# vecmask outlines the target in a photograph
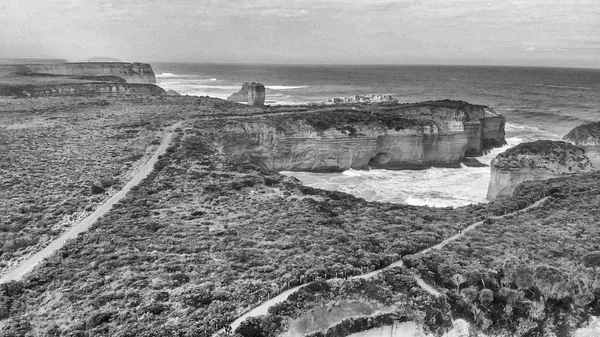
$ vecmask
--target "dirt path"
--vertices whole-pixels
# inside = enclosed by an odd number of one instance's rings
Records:
[[[163,136],[160,145],[154,154],[140,169],[137,173],[124,187],[96,209],[92,214],[81,221],[41,250],[22,262],[18,267],[4,274],[0,279],[0,284],[15,280],[19,280],[36,266],[44,259],[48,257],[63,246],[67,240],[75,238],[80,233],[85,231],[99,218],[109,211],[115,203],[119,202],[130,190],[148,176],[157,161],[159,156],[165,153],[170,143],[175,129],[183,123],[179,122],[168,127]]]
[[[258,306],[252,309],[236,319],[229,326],[234,330],[245,320],[250,317],[255,317],[267,314],[270,307],[284,301],[292,294],[310,283],[306,283],[287,290],[276,296],[262,303]],[[484,223],[486,221],[480,221],[470,225],[459,233],[444,240],[438,244],[421,251],[415,254],[424,254],[436,249],[441,249],[449,243],[463,237],[466,232],[473,230]],[[363,274],[349,277],[351,279],[365,279],[370,278],[386,270],[396,267],[404,266],[402,260],[399,260],[386,267]],[[529,210],[537,207],[550,197],[544,197],[533,204],[523,209],[510,213],[499,216],[492,216],[491,219],[501,219],[505,217],[527,212]],[[434,296],[439,297],[443,295],[440,292],[428,284],[417,275],[413,275],[419,286]],[[214,333],[213,337],[226,330],[224,328]],[[332,278],[327,280],[341,280],[338,278]]]

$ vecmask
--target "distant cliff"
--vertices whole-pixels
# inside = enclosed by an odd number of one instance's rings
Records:
[[[155,85],[149,84],[110,83],[78,83],[58,84],[36,85],[10,86],[4,87],[0,85],[0,96],[27,97],[64,96],[115,96],[130,95],[153,96],[165,95],[166,93],[163,89]]]
[[[559,176],[564,173],[572,173],[589,172],[593,170],[590,161],[582,149],[574,145],[560,141],[541,140],[534,142],[520,144],[498,155],[491,163],[491,177],[488,189],[487,199],[492,201],[498,199],[503,199],[511,196],[517,185],[524,181],[535,180],[541,180]]]
[[[123,78],[127,83],[146,84],[155,84],[156,80],[155,75],[150,64],[142,63],[110,62],[82,62],[78,63],[41,64],[29,64],[21,65],[21,72],[36,74],[62,75],[77,76],[117,76]]]
[[[492,147],[504,144],[504,117],[496,114],[488,107],[471,105],[465,102],[449,101],[433,101],[413,104],[402,104],[379,106],[311,106],[304,112],[285,111],[286,107],[271,111],[273,115],[234,120],[220,121],[215,130],[214,138],[224,153],[239,161],[249,161],[273,170],[312,171],[341,171],[349,169],[383,168],[388,169],[422,169],[432,167],[458,167],[465,156],[479,155]],[[479,119],[487,115],[486,121]]]
[[[595,170],[600,170],[600,121],[579,126],[570,131],[567,135],[563,137],[564,140],[572,143],[584,149],[588,158],[589,158]]]
[[[155,76],[150,65],[139,63],[103,62],[66,63],[38,63],[6,64],[0,65],[0,96],[29,97],[52,96],[79,96],[102,95],[162,95],[166,94],[164,90],[152,83],[156,83]]]

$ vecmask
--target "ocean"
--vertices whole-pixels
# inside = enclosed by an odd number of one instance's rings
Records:
[[[324,101],[330,98],[366,94],[390,94],[403,103],[441,99],[463,100],[471,103],[491,106],[507,118],[506,131],[507,145],[478,159],[487,164],[498,154],[517,144],[542,139],[559,140],[573,128],[579,125],[600,120],[600,69],[521,67],[445,66],[403,66],[255,65],[172,63],[153,64],[159,86],[187,95],[206,96],[225,98],[240,89],[243,82],[260,82],[266,86],[266,105],[301,104]],[[306,185],[331,190],[343,191],[368,200],[438,207],[457,206],[485,202],[491,169],[462,167],[457,169],[435,168],[417,171],[370,170],[366,171],[350,170],[340,173],[282,172],[299,179]]]

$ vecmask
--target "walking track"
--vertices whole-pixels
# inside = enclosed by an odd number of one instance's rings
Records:
[[[230,326],[233,331],[244,321],[250,317],[255,317],[267,314],[269,308],[274,305],[283,302],[292,294],[310,283],[306,283],[287,290],[255,307],[233,321]],[[436,249],[441,249],[449,243],[463,237],[465,233],[475,229],[485,223],[485,220],[471,224],[459,233],[444,240],[438,244],[416,253],[417,254],[424,254]],[[402,260],[398,260],[387,267],[356,276],[350,277],[350,279],[365,279],[370,278],[384,271],[395,267],[399,267],[403,265]],[[525,208],[499,216],[493,216],[489,219],[500,219],[529,211],[529,210],[538,207],[550,197],[544,197],[533,204]],[[442,294],[423,280],[417,275],[413,275],[418,284],[426,291],[437,297],[442,296]],[[213,337],[226,330],[223,328],[215,333]],[[339,278],[328,279],[331,280],[339,280]]]
[[[19,280],[39,264],[39,263],[65,245],[67,240],[75,238],[80,233],[85,231],[98,219],[109,211],[113,205],[123,199],[128,192],[150,174],[159,156],[165,153],[171,141],[175,129],[183,123],[179,122],[168,127],[163,136],[160,145],[151,158],[147,161],[130,181],[118,192],[101,205],[91,214],[52,242],[47,246],[24,261],[16,268],[3,275],[0,279],[0,284],[6,282]]]

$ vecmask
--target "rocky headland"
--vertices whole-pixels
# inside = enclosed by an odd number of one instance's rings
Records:
[[[0,65],[0,96],[23,97],[68,96],[104,96],[137,95],[147,96],[164,95],[166,91],[155,85],[156,81],[154,72],[149,64],[139,63],[111,62],[89,62],[73,63],[53,61],[42,63],[29,62],[21,59],[21,63],[9,62]]]
[[[534,142],[520,144],[496,156],[491,163],[491,176],[487,196],[488,200],[504,199],[510,196],[520,183],[531,180],[542,180],[570,173],[592,172],[593,166],[582,148],[562,141],[539,140]]]
[[[595,170],[600,170],[600,121],[579,126],[570,131],[568,134],[563,137],[564,140],[572,143],[584,149],[588,158],[589,158]]]
[[[459,101],[446,100],[408,104],[319,106],[313,105],[302,107],[280,107],[269,109],[267,113],[249,118],[238,118],[225,121],[216,121],[214,138],[218,147],[231,158],[238,161],[250,162],[272,170],[305,171],[322,172],[372,168],[391,169],[423,169],[431,167],[459,167],[465,157],[477,156],[490,149],[504,144],[504,117],[494,112],[491,108]]]

